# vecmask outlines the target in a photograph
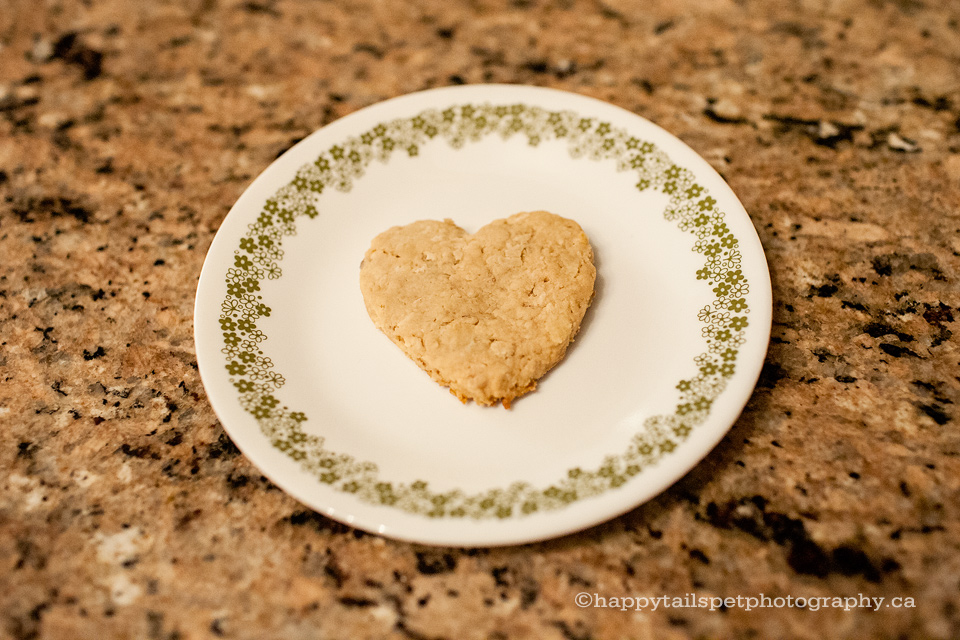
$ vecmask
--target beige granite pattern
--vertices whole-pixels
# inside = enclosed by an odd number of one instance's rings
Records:
[[[396,1],[192,0],[151,2],[6,0],[0,13],[0,434],[0,638],[394,638],[398,639],[813,638],[960,638],[960,356],[955,335],[960,304],[960,5],[929,0],[628,0]],[[755,222],[770,262],[775,301],[772,343],[757,391],[732,431],[708,458],[662,496],[604,525],[554,541],[514,548],[437,549],[390,541],[347,528],[305,509],[262,477],[231,444],[209,407],[197,370],[192,337],[192,297],[204,254],[228,209],[253,178],[295,141],[338,117],[391,96],[440,85],[480,82],[536,83],[600,97],[649,118],[682,138],[724,174]],[[647,595],[912,597],[916,607],[850,611],[661,609],[643,612],[576,607],[579,591],[610,597]]]

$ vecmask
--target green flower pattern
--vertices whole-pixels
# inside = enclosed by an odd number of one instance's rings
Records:
[[[249,225],[225,277],[227,294],[221,305],[224,365],[239,396],[240,405],[254,417],[270,442],[324,484],[367,502],[433,518],[505,519],[564,508],[575,502],[619,487],[678,447],[705,418],[733,375],[748,322],[748,283],[742,271],[739,243],[726,224],[724,212],[690,171],[677,165],[657,147],[603,121],[567,111],[551,111],[528,105],[465,104],[384,123],[329,148],[312,162],[300,168],[293,180],[268,199],[256,221]],[[303,430],[308,416],[285,405],[275,394],[286,382],[259,346],[267,337],[257,326],[257,320],[272,313],[260,294],[262,281],[282,277],[283,239],[296,233],[298,220],[317,217],[325,190],[349,191],[373,161],[386,163],[395,155],[416,157],[423,147],[441,139],[455,149],[490,136],[523,137],[533,148],[547,141],[563,141],[572,157],[613,163],[617,171],[634,173],[638,191],[657,190],[670,197],[663,216],[694,237],[692,249],[706,260],[696,274],[716,296],[698,314],[706,349],[693,360],[696,374],[675,384],[680,397],[674,413],[649,417],[624,452],[606,457],[596,469],[574,468],[545,488],[520,482],[475,493],[459,490],[433,491],[426,481],[394,482],[381,478],[376,464],[323,448],[324,440]]]

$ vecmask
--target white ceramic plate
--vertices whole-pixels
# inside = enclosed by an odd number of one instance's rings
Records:
[[[483,85],[438,89],[396,98],[361,110],[313,133],[277,160],[253,182],[225,219],[207,255],[197,291],[195,333],[200,372],[213,408],[236,445],[270,479],[306,505],[339,521],[386,536],[432,544],[479,546],[524,543],[578,530],[625,512],[662,491],[703,458],[733,424],[754,389],[768,343],[771,318],[770,282],[763,251],[747,213],[720,176],[691,149],[656,125],[615,106],[575,94],[525,86]],[[579,221],[593,243],[598,270],[597,295],[566,358],[510,410],[464,405],[407,359],[368,319],[358,284],[358,266],[373,237],[390,226],[448,217],[469,231],[516,212],[543,209]]]

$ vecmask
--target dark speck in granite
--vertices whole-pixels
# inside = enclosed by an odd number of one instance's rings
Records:
[[[960,15],[956,3],[854,0],[814,11],[782,2],[606,2],[479,0],[469,3],[349,0],[313,5],[286,0],[150,3],[11,0],[0,14],[0,430],[0,637],[25,638],[544,638],[960,638],[960,356],[956,341],[960,262]],[[774,291],[774,332],[756,392],[729,434],[706,459],[659,497],[603,525],[556,540],[514,548],[438,549],[381,539],[304,509],[258,472],[225,435],[203,394],[192,342],[193,295],[205,252],[232,203],[270,162],[320,126],[382,99],[436,86],[484,82],[531,83],[592,95],[638,113],[681,137],[723,175],[746,206],[767,254]],[[575,606],[581,591],[611,596],[793,596],[915,598],[913,608],[624,611]]]
[[[458,564],[456,559],[452,553],[429,550],[416,552],[417,564],[416,568],[419,573],[429,575],[452,572]]]

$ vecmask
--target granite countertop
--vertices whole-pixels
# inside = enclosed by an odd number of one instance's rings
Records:
[[[960,636],[960,356],[954,334],[960,306],[960,9],[957,4],[906,0],[848,0],[843,2],[534,0],[450,2],[199,0],[176,2],[89,2],[8,0],[0,17],[0,510],[0,638],[448,638],[954,638]],[[750,213],[769,258],[774,296],[772,342],[756,392],[727,438],[698,466],[660,497],[608,523],[561,539],[519,547],[465,550],[398,543],[348,528],[306,509],[266,480],[235,448],[213,414],[198,376],[192,318],[195,285],[207,248],[229,208],[255,176],[294,142],[339,117],[386,98],[429,87],[486,82],[537,84],[595,96],[639,113],[680,137],[721,171]],[[667,608],[643,612],[575,606],[579,591],[603,596],[803,596],[913,598],[914,607],[723,610]]]

